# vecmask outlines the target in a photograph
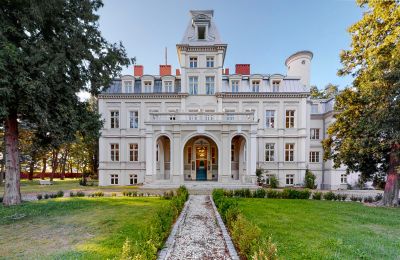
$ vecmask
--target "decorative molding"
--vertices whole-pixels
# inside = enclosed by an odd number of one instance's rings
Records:
[[[264,92],[255,93],[251,92],[238,92],[234,93],[224,92],[218,92],[220,93],[216,93],[216,97],[225,98],[306,98],[309,96],[309,92],[300,92],[296,93],[286,92],[275,93],[271,92],[270,93]]]
[[[105,93],[98,96],[99,99],[180,99],[188,96],[188,93],[115,93],[111,94]]]

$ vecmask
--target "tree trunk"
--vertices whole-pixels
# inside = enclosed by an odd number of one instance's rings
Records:
[[[35,164],[35,160],[36,159],[32,158],[29,166],[29,171],[28,178],[29,180],[33,180],[34,168]]]
[[[383,205],[388,206],[398,206],[399,204],[399,183],[400,181],[399,174],[397,171],[397,169],[399,165],[399,157],[398,153],[400,149],[400,144],[394,144],[391,149],[389,165],[388,173],[385,187],[383,201]]]
[[[43,157],[43,166],[41,174],[41,179],[44,180],[45,178],[46,169],[47,165],[46,166],[47,161],[47,157],[45,157],[47,156]]]
[[[60,175],[61,180],[64,180],[65,176],[65,173],[67,161],[68,153],[68,149],[65,149],[65,150],[62,157],[62,161],[61,176]]]
[[[50,177],[50,181],[53,181],[54,175],[55,172],[58,166],[58,150],[53,150],[52,155],[52,169]]]
[[[20,165],[19,161],[18,138],[18,130],[17,113],[12,113],[5,119],[5,136],[6,152],[5,156],[6,162],[5,191],[4,190],[3,204],[6,206],[12,205],[16,205],[21,203],[20,183]]]

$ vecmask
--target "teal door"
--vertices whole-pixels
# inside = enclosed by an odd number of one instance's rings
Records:
[[[196,180],[203,181],[201,180],[206,180],[206,170],[204,161],[203,160],[199,162],[199,166],[196,172]]]

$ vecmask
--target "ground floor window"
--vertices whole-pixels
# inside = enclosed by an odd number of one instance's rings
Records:
[[[270,185],[271,183],[271,179],[276,175],[266,175],[265,181],[266,185]]]
[[[316,163],[320,162],[319,161],[319,152],[317,151],[310,151],[309,156],[309,162]]]
[[[110,176],[111,180],[111,184],[113,185],[118,184],[118,174],[111,174]]]
[[[137,174],[131,174],[129,175],[130,185],[132,185],[137,184],[138,182]]]
[[[347,174],[341,174],[341,184],[347,184]]]
[[[287,174],[286,177],[286,185],[293,185],[294,183],[294,174]]]

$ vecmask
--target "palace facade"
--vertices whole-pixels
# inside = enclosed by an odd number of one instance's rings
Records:
[[[287,70],[285,74],[252,74],[250,64],[236,64],[234,72],[223,66],[228,46],[221,39],[213,19],[213,10],[190,11],[191,18],[181,42],[176,45],[180,67],[173,72],[170,65],[160,65],[159,75],[145,75],[143,66],[134,65],[134,75],[126,75],[114,80],[109,88],[99,95],[99,110],[105,122],[99,142],[100,150],[99,185],[133,185],[143,183],[158,183],[183,184],[196,181],[226,184],[243,184],[256,183],[256,168],[264,168],[266,177],[276,176],[281,186],[302,185],[307,167],[316,175],[319,188],[335,189],[347,187],[347,176],[344,168],[334,169],[331,161],[324,162],[321,141],[326,135],[327,128],[333,119],[334,99],[324,100],[310,99],[310,71],[313,54],[309,51],[300,51],[289,56],[285,62]]]

